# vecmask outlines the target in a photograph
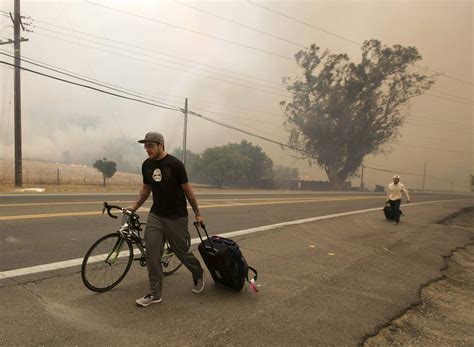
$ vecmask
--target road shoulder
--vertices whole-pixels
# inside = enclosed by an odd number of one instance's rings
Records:
[[[364,346],[399,345],[417,345],[426,346],[441,345],[474,346],[474,242],[464,247],[460,247],[445,258],[445,265],[440,277],[425,285],[421,290],[421,301],[409,309],[401,316],[391,321],[389,325],[380,330],[377,335],[369,338],[365,341]],[[469,208],[454,214],[443,220],[443,224],[459,228],[474,228],[474,208]]]

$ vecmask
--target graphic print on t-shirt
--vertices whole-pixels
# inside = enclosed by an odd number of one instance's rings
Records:
[[[153,171],[153,175],[152,176],[154,181],[157,182],[161,182],[162,178],[162,174],[160,169],[158,168],[157,168]]]

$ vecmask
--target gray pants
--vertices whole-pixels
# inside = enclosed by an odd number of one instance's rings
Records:
[[[150,212],[148,218],[145,232],[146,252],[146,261],[150,285],[150,294],[160,297],[162,293],[163,276],[161,259],[165,241],[167,240],[175,254],[179,259],[190,271],[194,279],[202,278],[203,273],[203,269],[197,259],[187,247],[186,241],[189,236],[188,225],[188,217],[183,217],[175,219],[164,218]]]

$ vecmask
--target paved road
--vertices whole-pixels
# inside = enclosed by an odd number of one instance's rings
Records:
[[[185,268],[165,280],[164,303],[141,310],[134,306],[133,301],[145,293],[147,286],[145,270],[135,265],[125,280],[116,289],[101,295],[89,292],[81,284],[77,267],[29,276],[0,280],[0,304],[5,314],[0,315],[0,325],[6,329],[0,335],[0,344],[123,344],[222,345],[226,344],[277,345],[300,344],[353,345],[416,301],[420,286],[438,275],[443,261],[441,255],[470,241],[473,231],[433,224],[438,220],[462,207],[474,204],[472,199],[456,197],[414,196],[415,202],[444,201],[404,207],[406,216],[402,224],[396,227],[385,222],[380,211],[365,213],[281,228],[237,237],[250,264],[259,269],[261,291],[258,295],[247,291],[235,294],[214,286],[208,277],[206,291],[201,295],[190,295],[190,278]],[[108,201],[126,206],[134,199],[134,195],[54,195],[50,196],[0,196],[0,272],[82,257],[93,240],[117,227],[117,221],[100,215],[101,201]],[[212,233],[221,233],[293,220],[378,207],[384,202],[381,195],[309,194],[260,195],[256,194],[203,194],[198,197]]]
[[[73,195],[60,194],[56,195],[0,196],[0,271],[3,271],[82,257],[93,242],[100,237],[117,229],[119,222],[101,214],[103,201],[123,206],[129,206],[137,195],[132,194],[90,195]],[[288,221],[336,213],[382,206],[384,195],[327,194],[222,194],[198,194],[200,206],[211,233],[222,233]],[[449,199],[451,197],[420,196],[417,201]],[[143,207],[142,220],[146,221],[147,209],[152,203],[148,202]],[[190,224],[191,237],[197,236]]]
[[[103,201],[123,206],[129,206],[137,195],[54,195],[48,196],[32,195],[27,197],[22,196],[2,197],[0,204],[0,271],[82,257],[93,242],[101,236],[118,229],[119,222],[101,214]],[[202,194],[198,196],[200,207],[211,232],[220,233],[339,212],[379,206],[383,203],[383,196],[377,195],[305,194],[231,194]],[[147,212],[141,212],[142,220],[146,221]],[[142,210],[147,210],[152,203],[147,202]],[[191,226],[192,237],[197,237]]]

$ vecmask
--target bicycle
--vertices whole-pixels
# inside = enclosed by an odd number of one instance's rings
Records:
[[[118,210],[123,214],[122,219],[122,225],[117,232],[108,234],[97,240],[90,248],[87,252],[83,260],[81,268],[81,277],[84,284],[88,289],[97,292],[104,292],[110,290],[121,282],[127,274],[133,261],[139,261],[141,266],[146,266],[146,248],[145,241],[141,236],[142,226],[147,224],[139,221],[139,215],[127,209],[104,202],[102,214],[106,211],[111,218],[117,219],[118,217],[111,213],[112,208]],[[181,261],[176,257],[166,239],[162,255],[162,267],[164,275],[169,275],[177,271],[182,265]],[[138,258],[134,258],[134,245],[141,254]],[[188,249],[190,246],[190,238],[188,237],[187,243]]]

